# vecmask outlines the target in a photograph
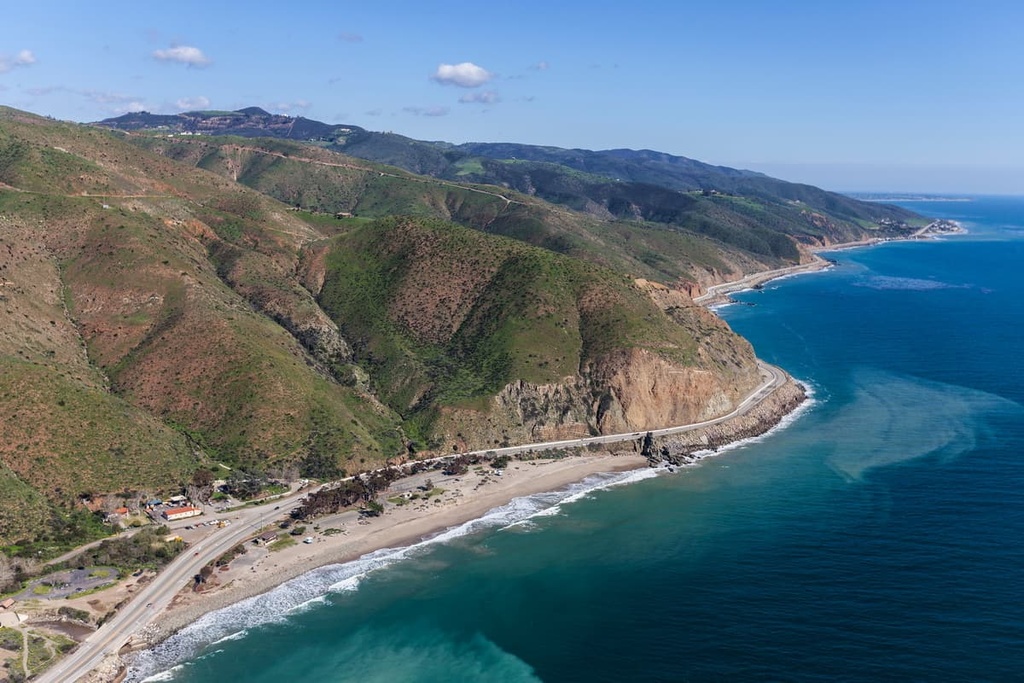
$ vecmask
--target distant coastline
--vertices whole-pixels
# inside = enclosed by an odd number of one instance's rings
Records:
[[[908,202],[972,202],[975,200],[971,197],[936,195],[914,194],[892,194],[856,193],[845,193],[846,195],[861,201],[881,203]]]
[[[813,260],[806,263],[773,270],[754,273],[732,281],[710,286],[704,294],[694,297],[693,301],[711,309],[736,302],[731,298],[732,294],[761,288],[770,281],[801,274],[815,272],[831,268],[835,265],[835,261],[819,256],[824,253],[835,252],[893,242],[912,241],[966,233],[966,229],[957,221],[942,219],[934,221],[907,237],[895,238],[875,238],[823,246],[811,249]]]

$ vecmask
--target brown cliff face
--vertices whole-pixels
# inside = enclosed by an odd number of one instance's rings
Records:
[[[807,399],[806,388],[791,377],[789,380],[746,414],[718,424],[687,432],[654,439],[651,458],[652,464],[661,461],[677,464],[691,460],[694,453],[717,449],[740,440],[760,436],[776,426]]]
[[[743,387],[730,386],[708,369],[675,366],[646,349],[630,349],[596,366],[590,374],[592,384],[607,387],[596,415],[598,430],[602,433],[613,433],[683,424],[700,421],[723,414],[731,410]]]
[[[332,239],[329,256],[314,247],[305,251],[298,275],[347,336],[356,341],[355,357],[370,373],[383,400],[408,419],[413,419],[428,448],[444,452],[676,426],[726,414],[759,383],[759,372],[751,346],[684,293],[659,284],[627,279],[621,275],[513,242],[494,240],[452,224],[402,217],[371,223]]]
[[[741,373],[727,376],[709,369],[675,365],[647,349],[627,349],[613,354],[588,366],[581,375],[566,378],[562,382],[542,385],[519,381],[508,384],[489,403],[486,410],[444,408],[437,430],[444,451],[486,448],[525,442],[539,442],[654,429],[698,422],[728,413],[759,383],[759,373],[751,353]]]

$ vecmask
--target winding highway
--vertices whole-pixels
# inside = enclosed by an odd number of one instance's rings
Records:
[[[264,519],[284,515],[300,505],[302,496],[294,495],[275,501],[278,505],[271,511],[267,505],[240,510],[230,526],[220,529],[211,536],[188,549],[166,567],[109,621],[86,639],[76,650],[35,679],[43,683],[60,683],[77,681],[98,666],[104,657],[121,649],[130,638],[156,619],[171,603],[175,595],[189,584],[202,567],[218,558],[232,548],[252,537],[263,524]],[[655,436],[666,436],[711,426],[747,414],[787,381],[787,375],[777,367],[758,361],[763,382],[730,413],[698,423],[659,429],[505,447],[439,457],[422,461],[427,463],[445,461],[461,455],[508,455],[636,440],[649,431]]]

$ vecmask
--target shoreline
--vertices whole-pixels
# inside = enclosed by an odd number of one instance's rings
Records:
[[[356,563],[372,553],[406,550],[469,524],[514,501],[541,494],[563,492],[596,474],[667,470],[696,465],[703,459],[745,444],[782,425],[807,402],[807,387],[787,375],[787,381],[748,413],[719,424],[655,438],[661,456],[648,459],[640,454],[635,441],[603,445],[597,455],[586,449],[568,449],[572,454],[561,458],[514,461],[499,479],[485,466],[482,485],[472,472],[458,481],[431,473],[447,491],[430,505],[389,506],[384,516],[371,520],[360,520],[353,510],[309,522],[317,528],[344,529],[331,537],[317,533],[312,544],[298,543],[279,550],[251,549],[226,571],[214,572],[212,589],[197,593],[182,589],[167,608],[154,616],[142,630],[133,634],[124,649],[110,655],[84,679],[88,681],[122,681],[139,654],[149,653],[203,618],[266,595],[317,570]],[[816,256],[811,263],[749,275],[739,281],[713,286],[715,300],[699,297],[693,301],[709,308],[730,293],[785,276],[824,269],[833,263]],[[868,241],[823,247],[821,251],[872,245],[884,240]],[[393,485],[409,487],[411,482],[428,477],[427,473],[396,481]]]
[[[635,454],[606,453],[592,456],[571,456],[549,460],[520,461],[516,470],[509,468],[500,478],[490,474],[488,491],[469,497],[465,489],[475,486],[472,473],[459,477],[467,486],[446,489],[446,494],[455,494],[425,512],[395,508],[359,528],[358,522],[336,522],[347,527],[346,533],[318,542],[308,546],[296,544],[269,556],[275,560],[274,565],[247,577],[244,586],[225,587],[212,593],[190,594],[191,600],[179,601],[162,615],[160,627],[151,631],[150,645],[161,642],[208,613],[218,611],[246,599],[263,594],[287,582],[317,569],[354,562],[373,552],[406,548],[435,537],[451,529],[479,519],[489,512],[515,499],[564,489],[595,474],[633,471],[647,467],[647,459]],[[320,527],[326,526],[324,521],[351,516],[350,511],[317,519]],[[449,485],[448,481],[435,475],[438,483]]]
[[[836,252],[889,243],[925,240],[950,235],[963,234],[967,232],[958,222],[945,220],[934,222],[905,237],[893,238],[878,237],[811,248],[810,253],[812,258],[810,262],[782,268],[750,274],[736,280],[709,286],[704,294],[693,298],[694,302],[710,309],[715,307],[735,303],[729,295],[758,288],[771,281],[794,275],[817,272],[831,268],[835,265],[833,261],[820,257],[821,253]]]
[[[623,474],[579,489],[584,492],[631,480],[629,474],[655,476],[678,467],[697,466],[701,460],[742,446],[792,422],[786,419],[808,403],[805,386],[792,377],[748,414],[682,434],[654,437],[658,448],[666,447],[671,455],[652,460],[639,454],[633,441],[603,447],[600,454],[569,455],[558,459],[513,461],[499,478],[488,466],[461,476],[437,481],[446,488],[445,496],[425,510],[390,507],[383,517],[360,525],[350,511],[318,520],[319,527],[344,524],[348,531],[308,545],[300,543],[263,557],[272,564],[243,565],[233,577],[226,571],[221,589],[203,593],[180,593],[171,607],[159,616],[159,626],[152,625],[134,636],[134,652],[156,656],[161,644],[177,637],[188,640],[188,626],[198,625],[192,638],[196,643],[229,637],[247,627],[244,623],[218,624],[216,615],[228,611],[246,612],[246,605],[259,595],[270,599],[275,591],[318,571],[360,565],[371,554],[404,556],[404,551],[433,541],[441,542],[474,530],[469,526],[511,503],[542,494],[565,494],[555,505],[575,496],[574,489],[592,476],[609,473]],[[119,656],[89,680],[112,680],[139,656],[129,654],[127,662]],[[300,604],[317,599],[328,590],[321,586],[315,596],[304,595]],[[357,581],[365,569],[355,568],[356,575],[342,580]],[[226,615],[227,622],[240,615]],[[541,510],[526,513],[527,518]],[[335,576],[326,588],[336,583]]]
[[[472,531],[471,524],[516,501],[544,494],[564,494],[555,506],[579,493],[631,480],[630,474],[673,472],[675,467],[691,466],[756,439],[780,426],[793,424],[785,420],[808,402],[805,385],[791,378],[749,413],[724,423],[679,434],[655,437],[658,448],[664,445],[673,455],[653,461],[636,453],[632,442],[624,442],[614,450],[607,447],[598,455],[573,455],[554,460],[514,461],[499,478],[487,467],[458,477],[462,481],[439,480],[439,485],[460,484],[444,491],[450,501],[434,503],[425,514],[418,509],[390,508],[384,516],[361,526],[345,522],[354,538],[342,534],[308,546],[299,544],[268,555],[273,564],[242,571],[219,590],[205,594],[186,593],[161,615],[159,628],[151,627],[137,637],[136,648],[159,658],[160,645],[178,637],[186,642],[170,644],[171,651],[225,638],[248,628],[247,624],[231,622],[236,618],[243,620],[253,599],[263,595],[271,603],[274,592],[307,575],[313,581],[316,572],[335,567],[356,572],[343,578],[343,582],[357,581],[366,570],[361,564],[375,564],[366,556],[379,553],[403,557],[406,550],[433,542],[443,542]],[[339,581],[337,575],[311,595],[301,595],[299,605],[318,598]],[[623,473],[623,477],[611,477],[572,492],[589,477],[606,473]],[[320,526],[337,523],[348,512],[318,520]],[[117,661],[117,670],[122,672],[138,655]],[[228,626],[217,623],[217,614],[233,609],[238,613],[224,615]],[[230,582],[245,577],[245,583],[231,587]],[[195,625],[196,633],[189,635],[187,627]],[[477,485],[481,478],[489,479],[487,484]],[[116,672],[106,667],[106,677]],[[541,510],[525,513],[526,519]]]

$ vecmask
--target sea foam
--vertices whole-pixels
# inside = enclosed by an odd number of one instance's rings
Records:
[[[876,370],[861,370],[854,374],[855,396],[827,425],[823,432],[843,441],[843,447],[828,458],[829,465],[847,480],[859,480],[869,470],[931,455],[950,460],[975,449],[976,443],[989,431],[988,422],[1001,414],[1018,419],[1024,415],[1024,409],[1017,403],[993,394],[974,389]],[[829,447],[830,439],[823,439],[824,446]],[[856,433],[857,439],[847,438]]]

